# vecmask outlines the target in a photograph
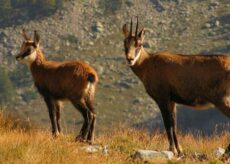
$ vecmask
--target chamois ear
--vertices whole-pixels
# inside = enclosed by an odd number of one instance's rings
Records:
[[[22,36],[23,36],[25,40],[30,40],[30,39],[27,35],[25,31],[25,29],[23,29],[22,32]]]
[[[139,33],[138,36],[138,40],[141,42],[143,42],[144,39],[145,29],[144,27]]]
[[[127,37],[128,37],[128,32],[129,34],[127,27],[127,26],[128,25],[124,24],[122,29],[123,31],[124,36]]]
[[[40,41],[40,37],[36,30],[34,32],[34,42],[36,48],[38,46]]]

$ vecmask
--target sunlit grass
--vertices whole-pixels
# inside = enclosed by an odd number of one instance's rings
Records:
[[[0,114],[0,162],[9,163],[141,163],[144,161],[135,160],[131,157],[137,149],[165,150],[168,148],[168,144],[166,135],[157,131],[153,134],[149,134],[147,131],[128,128],[125,126],[114,127],[112,132],[102,134],[96,137],[96,143],[108,147],[108,154],[104,154],[103,152],[91,153],[84,152],[80,147],[87,145],[87,143],[78,143],[74,142],[74,136],[70,135],[63,135],[58,138],[54,139],[51,135],[49,131],[36,130],[31,127],[26,130],[22,125],[26,125],[27,122],[18,122],[7,115],[5,116],[2,111]],[[224,132],[224,133],[210,137],[198,136],[194,136],[191,134],[180,134],[179,139],[184,150],[185,154],[185,158],[179,161],[174,160],[170,161],[158,160],[149,162],[154,163],[196,163],[201,162],[193,157],[195,152],[206,155],[207,157],[206,163],[210,162],[213,163],[220,163],[222,162],[215,157],[214,150],[218,147],[225,147],[229,144],[230,138],[230,132]],[[12,129],[13,126],[8,126],[17,124],[18,123],[23,124]]]

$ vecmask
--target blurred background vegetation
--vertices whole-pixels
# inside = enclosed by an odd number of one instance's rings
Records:
[[[1,0],[0,3],[0,8],[1,16],[5,16],[8,14],[6,13],[11,13],[13,12],[22,10],[26,8],[30,9],[30,11],[33,11],[33,9],[38,8],[46,11],[54,9],[62,8],[65,0]]]
[[[0,66],[0,105],[7,104],[14,99],[15,95],[15,89],[10,79],[6,69],[2,66]]]
[[[0,3],[0,19],[4,20],[8,20],[14,18],[14,17],[18,17],[18,19],[21,15],[25,15],[31,19],[32,18],[41,17],[45,15],[49,15],[54,13],[57,9],[61,9],[65,0],[1,0]],[[26,10],[26,14],[25,12]]]
[[[11,111],[18,114],[24,118],[29,118],[43,128],[50,128],[50,123],[46,107],[44,103],[34,87],[32,78],[27,66],[16,62],[14,57],[18,52],[22,42],[21,31],[24,27],[31,36],[34,29],[38,30],[41,37],[41,46],[45,54],[48,59],[61,61],[66,60],[83,60],[91,64],[98,72],[100,80],[96,97],[96,107],[98,116],[97,127],[97,131],[103,132],[111,129],[111,125],[115,126],[121,122],[133,127],[146,128],[151,131],[155,129],[163,128],[162,120],[157,105],[148,97],[142,84],[139,79],[135,76],[127,65],[124,54],[123,47],[123,36],[121,30],[122,25],[129,22],[131,17],[138,15],[140,19],[140,28],[145,27],[146,31],[144,46],[148,51],[171,51],[177,53],[192,54],[196,54],[200,53],[205,54],[230,54],[230,7],[229,0],[192,0],[188,1],[180,0],[87,0],[0,0],[0,106],[6,106]],[[221,130],[226,127],[215,126],[217,124],[229,124],[229,119],[217,110],[198,111],[190,110],[183,106],[179,106],[178,115],[178,125],[182,131],[201,131],[210,134],[217,129]],[[72,105],[67,103],[62,112],[62,123],[66,132],[76,132],[82,122],[81,116],[77,111],[73,109]]]

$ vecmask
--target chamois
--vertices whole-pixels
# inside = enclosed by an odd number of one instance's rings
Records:
[[[94,98],[96,86],[98,82],[98,77],[96,71],[92,67],[87,64],[83,62],[77,61],[66,61],[62,62],[50,61],[45,58],[39,46],[40,37],[36,31],[34,31],[34,38],[32,41],[28,36],[23,29],[23,34],[24,40],[21,47],[19,54],[16,56],[16,60],[27,64],[31,73],[36,87],[38,91],[42,96],[47,106],[51,123],[52,129],[52,133],[55,137],[61,132],[60,119],[60,105],[63,100],[69,100],[80,112],[84,119],[84,122],[81,129],[79,134],[76,138],[76,141],[84,141],[87,136],[87,141],[92,142],[94,141],[94,131],[95,126],[96,116],[94,105]]]
[[[132,18],[130,25],[130,30],[129,32],[125,23],[123,26],[123,33],[125,37],[124,41],[125,55],[131,69],[142,82],[149,96],[157,103],[162,115],[169,143],[169,149],[175,153],[182,154],[182,149],[179,143],[176,132],[176,103],[200,109],[216,106],[218,109],[228,117],[230,117],[230,56],[224,55],[188,55],[176,54],[169,52],[163,52],[149,53],[143,48],[144,28],[138,33],[138,17],[135,34],[132,33]]]

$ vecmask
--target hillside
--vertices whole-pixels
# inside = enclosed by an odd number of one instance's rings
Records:
[[[15,116],[2,111],[0,113],[0,161],[6,163],[69,163],[82,163],[86,164],[91,163],[99,164],[104,163],[118,164],[133,163],[223,163],[216,155],[215,150],[219,147],[224,147],[229,144],[230,132],[224,132],[218,135],[210,137],[197,136],[195,137],[191,134],[180,134],[180,139],[185,152],[185,155],[181,160],[176,157],[169,161],[160,158],[153,161],[147,161],[145,162],[140,159],[134,159],[133,156],[134,152],[139,149],[165,150],[168,146],[166,135],[162,134],[157,131],[151,135],[145,131],[143,131],[127,128],[123,125],[115,128],[110,132],[97,136],[95,145],[99,145],[105,148],[101,151],[89,153],[82,149],[82,148],[88,145],[87,143],[78,143],[74,142],[74,135],[63,135],[56,139],[52,138],[49,132],[36,129],[30,122],[21,120],[19,119],[15,120]]]
[[[146,94],[142,85],[127,66],[123,50],[123,36],[121,32],[121,28],[124,23],[129,23],[131,16],[139,15],[141,27],[146,27],[147,31],[145,38],[146,43],[143,45],[151,51],[167,50],[179,53],[193,54],[198,53],[230,53],[230,44],[229,40],[230,26],[230,5],[227,0],[182,1],[134,0],[117,1],[99,0],[82,1],[80,0],[71,0],[65,2],[64,7],[51,14],[42,14],[42,17],[29,17],[26,11],[17,17],[8,22],[0,22],[5,25],[0,27],[0,65],[7,71],[14,95],[13,100],[2,104],[7,105],[10,110],[27,119],[33,120],[39,126],[47,129],[50,125],[46,108],[40,97],[37,93],[33,85],[32,79],[26,66],[16,63],[14,56],[17,54],[21,43],[21,31],[24,27],[31,34],[36,28],[41,36],[41,44],[47,58],[55,60],[83,60],[88,62],[95,67],[98,72],[100,77],[100,81],[96,98],[96,107],[98,115],[97,128],[97,132],[105,132],[111,129],[111,125],[116,126],[121,122],[133,127],[144,127],[152,130],[156,127],[162,127],[161,119],[156,105]],[[215,110],[194,112],[190,110],[179,110],[179,127],[187,131],[189,127],[194,126],[194,131],[198,131],[212,133],[215,129],[216,124],[230,123],[228,119],[219,112]],[[81,122],[80,114],[68,103],[62,111],[62,123],[65,129],[65,133],[75,133]],[[20,19],[19,23],[16,19]]]

